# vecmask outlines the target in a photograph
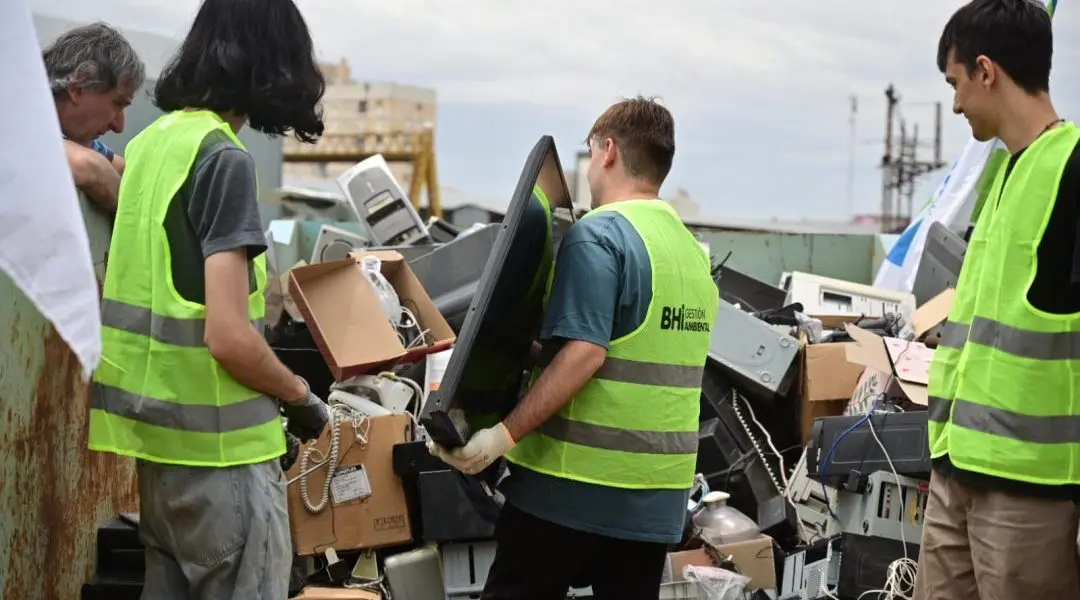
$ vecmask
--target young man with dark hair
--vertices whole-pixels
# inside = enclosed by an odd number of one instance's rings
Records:
[[[500,487],[507,500],[496,528],[497,552],[482,596],[486,600],[563,600],[572,584],[589,582],[597,600],[656,600],[668,545],[681,540],[696,460],[700,386],[719,298],[705,253],[668,204],[657,197],[674,155],[674,124],[668,110],[650,99],[636,98],[614,104],[597,120],[588,137],[591,159],[588,175],[594,209],[573,226],[561,243],[540,335],[546,357],[554,355],[520,403],[502,422],[476,433],[464,447],[449,452],[434,445],[433,453],[465,473],[477,473],[505,454],[511,471]]]
[[[914,598],[918,600],[1080,598],[1080,565],[1076,550],[1080,494],[1080,342],[1080,130],[1055,112],[1049,93],[1052,46],[1051,20],[1044,6],[1032,0],[975,0],[958,10],[946,25],[939,44],[938,65],[955,92],[954,111],[967,117],[976,140],[1001,139],[1011,156],[999,172],[972,235],[945,332],[930,369],[929,443],[934,464]]]
[[[136,457],[140,488],[140,538],[146,548],[146,599],[285,599],[292,559],[284,476],[278,459],[286,449],[280,409],[288,416],[289,430],[303,440],[316,439],[329,419],[327,406],[278,360],[259,330],[265,313],[266,243],[259,214],[255,164],[237,135],[244,125],[274,136],[291,131],[301,140],[312,141],[324,131],[317,107],[324,87],[306,24],[293,0],[205,0],[184,42],[157,82],[154,101],[165,113],[127,145],[127,164],[115,222],[102,306],[103,359],[94,377],[90,430],[91,449]]]

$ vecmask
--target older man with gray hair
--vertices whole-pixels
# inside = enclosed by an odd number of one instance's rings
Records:
[[[43,58],[53,95],[62,132],[65,138],[65,149],[76,186],[108,212],[115,212],[120,178],[124,165],[123,159],[97,139],[108,131],[121,132],[124,128],[124,111],[145,80],[145,66],[133,48],[120,32],[104,23],[94,23],[67,31],[43,51]]]

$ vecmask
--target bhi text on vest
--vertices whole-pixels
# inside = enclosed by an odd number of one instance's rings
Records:
[[[689,307],[680,304],[679,306],[666,306],[662,308],[660,329],[667,330],[694,332],[710,332],[710,325],[705,311],[699,308]]]

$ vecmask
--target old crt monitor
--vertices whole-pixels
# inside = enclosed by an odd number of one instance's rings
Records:
[[[562,235],[573,223],[572,204],[553,138],[545,135],[534,146],[528,157],[465,318],[439,388],[432,393],[425,405],[421,420],[432,439],[446,447],[461,447],[475,429],[491,425],[513,410],[527,382],[531,347],[540,330],[546,288],[553,274],[555,254]],[[546,209],[540,199],[541,193],[547,200],[551,210]]]

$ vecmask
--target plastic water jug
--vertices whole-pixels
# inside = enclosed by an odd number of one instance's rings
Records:
[[[705,496],[703,500],[704,507],[693,516],[693,524],[699,529],[701,538],[710,544],[715,546],[756,539],[760,534],[760,529],[754,521],[736,509],[727,505],[730,494],[720,491],[712,491]]]

